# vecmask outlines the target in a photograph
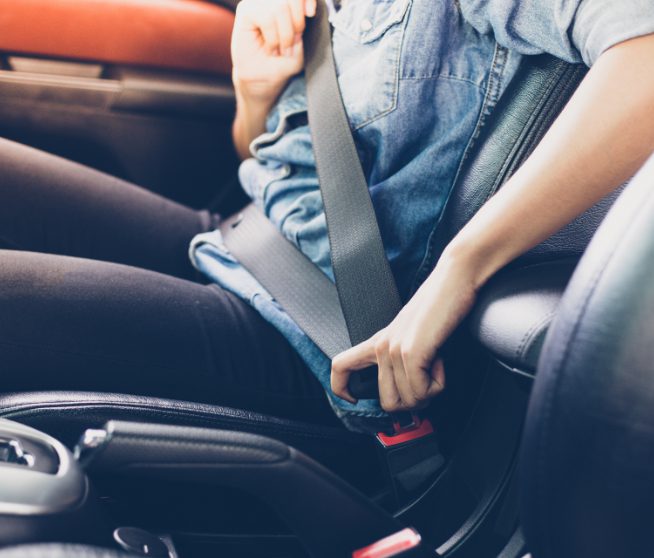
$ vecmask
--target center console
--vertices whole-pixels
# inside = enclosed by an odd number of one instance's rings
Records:
[[[195,484],[201,491],[221,486],[255,495],[266,503],[270,511],[284,522],[306,551],[298,555],[320,558],[350,558],[357,550],[398,545],[404,549],[401,556],[426,556],[419,534],[403,525],[337,476],[305,455],[281,442],[259,435],[206,428],[112,421],[100,429],[87,430],[82,436],[74,454],[56,439],[37,430],[8,420],[0,419],[0,555],[13,545],[40,543],[80,544],[130,552],[130,556],[193,557],[198,553],[176,552],[169,537],[153,535],[146,530],[118,525],[129,516],[106,513],[110,506],[95,494],[89,478],[96,480],[110,478],[119,484],[158,482],[162,492],[175,483]],[[320,502],[320,514],[307,513],[314,502]],[[141,525],[148,525],[148,517],[143,515]]]

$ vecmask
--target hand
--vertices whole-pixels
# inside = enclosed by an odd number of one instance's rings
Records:
[[[442,391],[445,385],[445,372],[442,359],[438,355],[438,351],[447,338],[465,316],[473,304],[478,286],[473,274],[466,266],[454,262],[448,257],[443,257],[428,279],[391,323],[368,340],[336,356],[332,363],[331,382],[332,390],[336,395],[353,403],[357,402],[347,390],[350,374],[376,364],[379,371],[378,379],[380,400],[383,409],[389,412],[416,410],[425,407],[430,399]]]
[[[302,37],[305,27],[305,17],[314,17],[316,9],[316,0],[243,0],[237,6],[231,45],[234,84],[241,95],[257,101],[272,103],[278,96],[289,78],[302,71],[304,64]]]

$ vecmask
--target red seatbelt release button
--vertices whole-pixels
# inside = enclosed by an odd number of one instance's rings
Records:
[[[415,548],[419,546],[421,542],[421,537],[413,528],[407,528],[380,540],[364,548],[357,550],[352,553],[352,558],[392,558],[400,555],[405,552]]]
[[[377,433],[377,438],[384,447],[390,447],[419,439],[435,432],[432,425],[428,419],[420,419],[417,415],[413,414],[411,423],[407,425],[401,425],[398,421],[393,424],[394,430],[394,434],[388,434],[381,432]]]

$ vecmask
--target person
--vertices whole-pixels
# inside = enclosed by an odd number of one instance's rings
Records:
[[[443,389],[446,375],[438,349],[474,303],[477,291],[496,270],[544,239],[631,176],[654,150],[654,72],[650,72],[654,43],[654,11],[647,0],[525,0],[346,0],[328,3],[340,89],[367,179],[388,257],[405,306],[390,326],[329,362],[260,285],[227,251],[215,226],[222,217],[184,207],[97,172],[7,142],[0,148],[4,185],[0,201],[0,242],[14,249],[0,253],[0,358],[6,371],[4,389],[86,389],[139,393],[205,401],[309,420],[330,421],[334,417],[325,399],[349,427],[362,430],[389,412],[419,408]],[[306,116],[302,38],[307,18],[315,14],[315,0],[242,0],[237,9],[232,42],[237,111],[233,129],[234,143],[243,160],[239,173],[242,186],[282,233],[330,277],[329,248]],[[440,256],[432,253],[430,240],[458,172],[485,121],[512,80],[522,57],[543,52],[593,67],[579,89],[528,161],[461,231]],[[348,376],[371,364],[379,365],[380,402],[354,400],[347,390]],[[204,284],[184,255],[191,237],[191,262],[211,282]]]

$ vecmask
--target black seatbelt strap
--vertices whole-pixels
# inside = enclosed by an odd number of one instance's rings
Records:
[[[316,345],[331,359],[351,346],[336,287],[328,277],[292,243],[288,241],[258,208],[251,204],[242,211],[222,223],[220,227],[226,246],[239,261],[277,301]]]
[[[308,23],[304,42],[309,124],[329,236],[332,266],[339,298],[351,341],[354,345],[366,340],[389,324],[401,309],[401,302],[383,246],[380,232],[364,174],[341,97],[333,54],[327,9],[324,2],[317,2],[316,16]]]
[[[293,245],[252,205],[223,223],[221,229],[227,247],[329,358],[370,337],[389,323],[401,309],[401,302],[385,252],[366,181],[349,125],[338,84],[331,42],[331,35],[326,5],[318,1],[316,15],[309,21],[305,35],[305,48],[308,114],[321,193],[326,217],[335,285]],[[375,368],[353,375],[349,387],[356,398],[371,398],[377,396]]]
[[[240,213],[224,221],[220,227],[226,246],[246,269],[254,276],[326,355],[331,358],[353,345],[366,340],[390,323],[401,309],[401,301],[385,252],[366,180],[357,151],[339,89],[331,41],[331,33],[326,5],[319,0],[315,16],[308,23],[304,39],[309,123],[328,231],[335,284],[299,250],[252,204]],[[378,434],[382,454],[398,500],[417,489],[442,466],[442,460],[431,424],[414,416],[410,425],[393,424],[394,435]],[[353,373],[349,386],[355,398],[377,397],[376,371],[376,367],[366,372]]]

